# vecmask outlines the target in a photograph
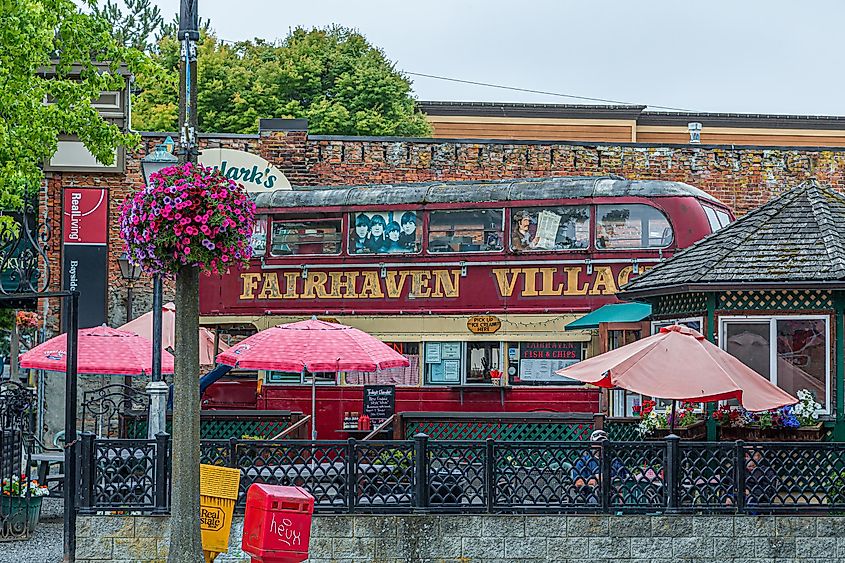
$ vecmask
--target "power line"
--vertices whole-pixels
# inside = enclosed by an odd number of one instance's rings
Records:
[[[638,105],[630,102],[566,94],[561,93],[530,89],[496,84],[446,77],[422,73],[404,71],[406,74],[440,80],[495,88],[523,92],[539,94],[574,99],[624,105]],[[680,108],[665,106],[647,104],[648,107],[673,111],[692,112],[691,110]]]

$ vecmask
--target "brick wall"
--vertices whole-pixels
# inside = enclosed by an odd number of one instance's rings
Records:
[[[314,518],[310,548],[313,563],[346,562],[364,563],[439,562],[470,563],[612,561],[620,563],[642,563],[664,561],[718,561],[722,563],[769,563],[776,561],[825,562],[845,559],[845,517],[664,516],[418,515],[388,516],[348,515],[326,516]],[[167,553],[167,517],[146,517],[87,516],[79,518],[77,556],[78,562],[121,561],[164,561]],[[238,518],[233,526],[229,553],[217,557],[217,563],[245,562],[250,560],[239,550],[243,522]]]

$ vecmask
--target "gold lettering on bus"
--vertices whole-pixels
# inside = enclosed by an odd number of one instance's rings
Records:
[[[595,274],[595,280],[589,292],[592,295],[600,295],[615,294],[617,291],[617,287],[611,268],[606,266],[598,266],[594,268]]]
[[[422,270],[413,270],[411,273],[412,280],[411,291],[411,296],[418,298],[423,298],[430,297],[431,291],[429,284],[431,276],[431,272]]]
[[[280,290],[278,277],[275,272],[271,272],[264,275],[263,284],[261,290],[258,295],[258,299],[278,299],[282,297]]]
[[[539,293],[540,296],[560,296],[563,292],[564,283],[560,282],[555,286],[554,276],[557,272],[557,268],[553,268],[540,268],[540,272],[542,276],[542,289]]]
[[[363,282],[362,287],[359,293],[359,297],[363,299],[372,298],[383,298],[384,296],[380,284],[378,272],[372,271],[362,272]]]
[[[285,292],[282,297],[284,299],[294,299],[299,297],[297,290],[297,281],[299,278],[298,272],[284,272],[283,276],[285,280]]]
[[[584,268],[580,267],[564,267],[563,269],[567,276],[566,289],[563,293],[563,295],[570,296],[577,296],[586,295],[588,290],[588,283],[586,283],[581,287],[579,287],[579,277]]]
[[[327,298],[328,295],[325,287],[328,280],[327,274],[323,272],[309,272],[306,278],[302,295],[300,296],[304,299],[311,298]]]
[[[499,294],[503,297],[511,297],[521,270],[519,269],[495,268],[492,270],[498,284]]]
[[[326,297],[336,299],[342,298],[355,299],[358,297],[356,287],[358,275],[358,271],[350,271],[348,272],[330,272],[329,276],[331,280],[330,290]]]
[[[241,273],[242,285],[242,292],[239,298],[240,300],[251,299],[254,297],[253,293],[258,287],[258,283],[262,278],[262,274],[258,273]]]
[[[402,294],[406,279],[410,272],[406,271],[388,271],[385,277],[387,294],[389,298],[399,298]],[[398,284],[397,281],[397,276],[398,278]]]
[[[460,270],[434,270],[434,290],[430,297],[438,297],[455,298],[459,296],[459,282]]]
[[[539,268],[522,268],[523,276],[523,291],[521,295],[525,297],[532,296],[537,296],[538,292],[536,288],[536,277],[539,272]]]

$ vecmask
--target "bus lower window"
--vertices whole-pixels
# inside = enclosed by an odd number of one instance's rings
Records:
[[[504,211],[500,209],[478,209],[474,210],[440,211],[430,211],[429,218],[428,251],[432,253],[453,253],[501,251],[503,247],[503,223]]]
[[[271,252],[272,256],[297,255],[335,255],[340,254],[341,246],[341,219],[336,220],[294,221],[274,221],[272,225]]]
[[[513,214],[511,234],[511,249],[518,252],[529,251],[548,251],[578,249],[586,249],[589,245],[589,206],[562,206],[545,208],[525,208],[514,210]]]
[[[673,241],[673,233],[670,223],[660,210],[647,205],[637,204],[628,205],[597,205],[596,244],[597,249],[625,249],[648,248],[663,248],[669,246]]]

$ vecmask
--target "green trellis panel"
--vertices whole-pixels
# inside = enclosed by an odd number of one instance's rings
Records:
[[[832,292],[825,290],[781,290],[777,291],[730,291],[719,294],[718,308],[722,310],[755,310],[778,311],[819,310],[833,309],[833,303]]]
[[[406,438],[410,439],[418,433],[424,433],[432,440],[485,440],[489,438],[504,441],[524,442],[531,441],[576,441],[588,439],[592,429],[592,423],[563,423],[547,422],[529,423],[525,422],[513,423],[492,421],[488,422],[474,421],[410,421],[406,426]]]
[[[200,426],[201,439],[219,439],[240,438],[244,436],[255,436],[261,439],[271,439],[280,433],[290,425],[290,421],[277,419],[269,420],[227,420],[203,419]],[[147,421],[143,418],[136,418],[127,421],[127,433],[129,438],[146,438],[147,430]],[[171,433],[171,421],[169,418],[166,423],[166,432]]]
[[[656,317],[669,315],[682,316],[697,314],[701,314],[706,311],[706,293],[679,293],[677,294],[663,295],[658,297],[652,302],[653,310],[652,315]]]

